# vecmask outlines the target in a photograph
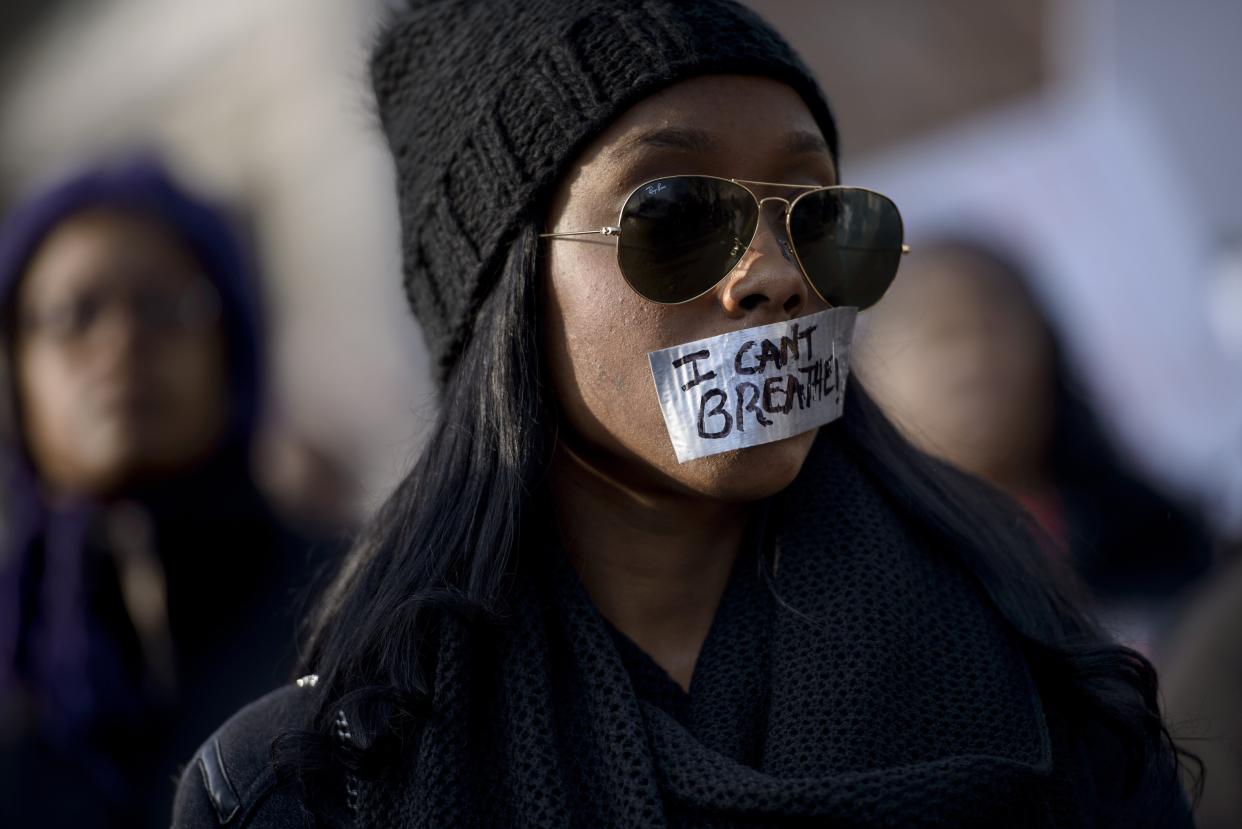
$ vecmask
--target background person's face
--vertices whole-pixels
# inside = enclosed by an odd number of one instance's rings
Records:
[[[885,409],[920,448],[1002,485],[1025,485],[1042,472],[1042,459],[1050,437],[1053,397],[1052,353],[1050,339],[1038,313],[1013,276],[993,262],[964,249],[942,248],[913,253],[883,302],[861,330],[854,357],[860,375]]]
[[[543,284],[547,321],[545,346],[555,392],[563,413],[562,437],[599,469],[627,483],[732,501],[754,500],[778,492],[794,479],[808,454],[817,430],[775,442],[677,464],[659,407],[647,356],[648,352],[723,333],[803,316],[826,308],[779,246],[784,234],[779,207],[768,204],[754,244],[730,275],[705,295],[682,305],[656,305],[629,289],[617,265],[615,241],[601,236],[547,242]],[[581,230],[615,224],[625,198],[639,184],[662,175],[693,174],[798,184],[835,185],[835,168],[817,124],[799,95],[779,82],[755,77],[713,76],[679,83],[638,103],[587,148],[556,190],[548,218],[549,231]],[[790,191],[765,190],[760,195],[791,197]]]
[[[17,296],[14,350],[16,390],[23,438],[44,484],[63,494],[110,496],[143,479],[175,474],[205,457],[222,439],[228,410],[225,347],[218,319],[218,300],[193,256],[176,238],[150,219],[114,211],[93,210],[66,220],[47,237],[29,264]]]

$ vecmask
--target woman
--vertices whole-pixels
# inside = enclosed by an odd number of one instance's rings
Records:
[[[278,681],[292,658],[293,615],[287,609],[296,546],[252,481],[249,463],[259,400],[261,352],[256,280],[236,235],[220,211],[182,190],[157,161],[143,156],[78,172],[20,205],[0,228],[0,356],[5,370],[0,397],[0,692],[0,826],[166,826],[178,763],[235,707]]]
[[[891,203],[863,192],[816,191],[838,181],[835,125],[817,85],[779,37],[735,2],[536,2],[516,6],[498,2],[419,2],[386,32],[372,62],[379,109],[398,168],[407,288],[443,380],[442,418],[425,452],[364,536],[316,617],[302,681],[243,710],[202,748],[180,782],[176,826],[358,826],[1190,825],[1146,661],[1106,643],[1048,584],[1007,500],[912,451],[856,386],[846,392],[841,420],[779,440],[678,463],[675,452],[721,431],[722,414],[687,431],[662,417],[665,348],[704,345],[774,327],[792,335],[764,342],[764,362],[802,359],[794,323],[837,324],[854,312],[827,306],[871,303],[892,278],[899,249]],[[809,375],[777,405],[740,404],[729,423],[756,433],[809,399]],[[849,342],[834,338],[817,353],[831,358],[836,393]],[[685,361],[676,377],[685,392],[717,369],[688,377]],[[741,345],[735,373],[756,370]],[[882,237],[885,244],[854,251],[848,243]]]

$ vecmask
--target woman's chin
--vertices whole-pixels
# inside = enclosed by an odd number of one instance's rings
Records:
[[[700,495],[721,501],[742,502],[756,501],[775,495],[790,485],[800,473],[819,429],[813,430],[774,442],[730,451],[688,462],[680,466],[677,476],[681,483]]]

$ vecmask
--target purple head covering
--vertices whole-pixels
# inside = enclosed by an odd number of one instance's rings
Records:
[[[182,188],[157,158],[144,153],[116,164],[87,168],[32,196],[13,211],[0,226],[0,308],[7,309],[30,260],[48,234],[69,217],[89,208],[113,207],[145,214],[169,227],[198,258],[220,295],[231,357],[231,380],[237,429],[243,434],[253,430],[261,381],[261,327],[258,283],[250,257],[224,211]]]

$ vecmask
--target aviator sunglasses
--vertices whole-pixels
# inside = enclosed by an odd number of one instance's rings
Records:
[[[653,179],[638,186],[625,200],[617,225],[588,230],[540,234],[542,239],[600,235],[617,238],[617,260],[624,279],[636,293],[658,304],[680,304],[696,299],[711,290],[733,270],[755,239],[763,206],[772,201],[783,205],[787,249],[816,293],[831,306],[869,307],[880,299],[895,277],[901,255],[909,250],[903,243],[903,223],[896,205],[883,194],[857,187],[785,184],[699,175],[678,175]],[[792,199],[773,196],[759,198],[752,186],[801,191]]]

